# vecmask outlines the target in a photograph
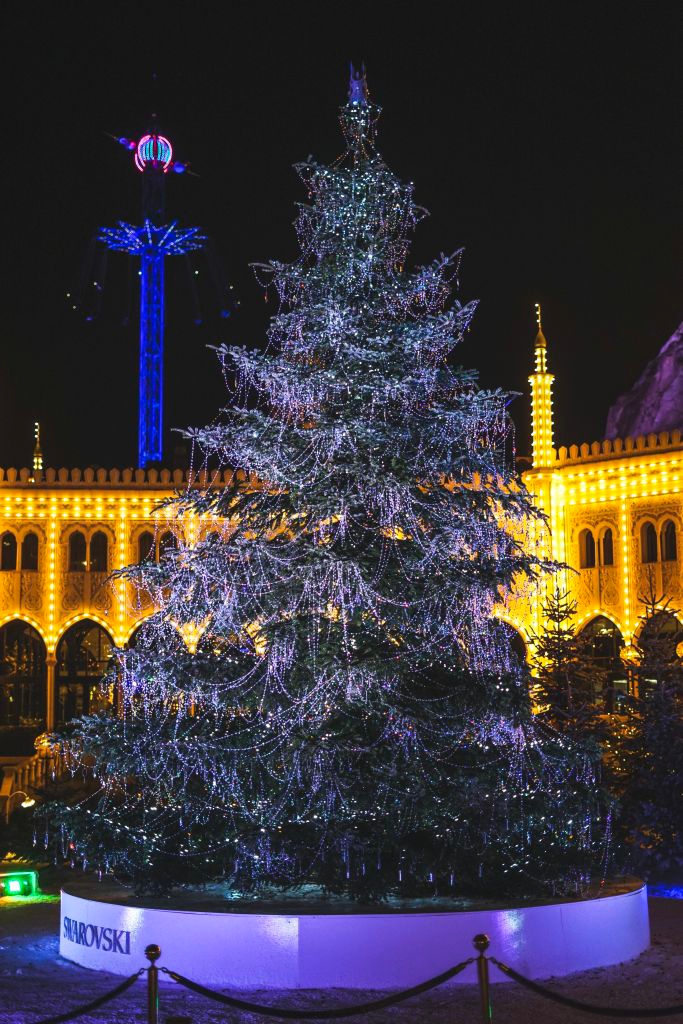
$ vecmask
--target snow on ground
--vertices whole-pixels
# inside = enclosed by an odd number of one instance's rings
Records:
[[[59,897],[48,895],[32,902],[0,898],[0,1024],[31,1024],[89,1001],[117,985],[121,977],[88,971],[60,958],[58,948]],[[588,1002],[627,1007],[653,1007],[683,1003],[683,899],[652,898],[650,904],[653,946],[636,960],[622,966],[586,972],[548,983],[557,991]],[[406,1024],[469,1024],[480,1019],[477,987],[460,986],[449,989],[439,989],[395,1007],[373,1013],[364,1019],[382,1024],[391,1021]],[[597,1018],[548,1002],[510,982],[492,987],[494,1019],[502,1024],[529,1024],[531,1015],[544,1024],[560,1024]],[[242,1021],[247,1024],[267,1018],[241,1014],[166,982],[161,984],[161,1023],[178,1016],[193,1024]],[[353,1004],[375,994],[333,990],[322,992],[249,992],[244,998],[257,1002],[306,1007]],[[85,1024],[129,1024],[145,1020],[146,990],[142,978],[126,994],[90,1015],[77,1018]],[[683,1015],[667,1019],[683,1021]]]

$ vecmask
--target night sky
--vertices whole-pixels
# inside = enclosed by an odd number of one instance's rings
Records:
[[[2,366],[0,381],[0,466],[29,464],[34,418],[41,420],[46,465],[126,466],[135,462],[137,426],[137,311],[127,298],[127,258],[110,255],[99,317],[89,322],[70,306],[82,275],[100,277],[91,244],[98,226],[139,219],[140,179],[129,154],[104,133],[140,137],[155,110],[180,159],[189,160],[198,177],[174,175],[168,183],[168,217],[205,228],[241,303],[226,321],[217,316],[220,303],[202,260],[196,261],[204,323],[198,328],[184,259],[168,266],[166,422],[170,427],[211,421],[226,394],[211,345],[221,340],[262,346],[273,300],[266,304],[248,263],[296,256],[293,203],[306,197],[290,165],[310,154],[329,162],[342,150],[336,109],[345,99],[349,59],[366,62],[372,99],[384,108],[378,146],[392,169],[416,183],[416,199],[432,213],[417,231],[412,257],[419,262],[464,245],[461,298],[480,298],[480,307],[458,359],[480,370],[482,384],[526,392],[513,404],[520,453],[529,449],[527,378],[532,362],[535,300],[542,302],[556,394],[557,443],[601,438],[608,407],[635,379],[683,318],[681,221],[682,135],[680,112],[683,36],[679,4],[427,4],[415,4],[408,19],[395,4],[29,4],[3,17],[4,87]]]

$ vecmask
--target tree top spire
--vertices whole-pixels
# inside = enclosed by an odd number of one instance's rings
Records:
[[[350,62],[350,71],[348,97],[349,103],[359,105],[364,107],[368,107],[368,91],[366,71],[364,63],[361,65],[361,69],[357,71],[352,62]]]
[[[370,102],[365,65],[358,70],[351,62],[347,103],[341,107],[341,121],[348,148],[356,160],[370,157],[376,141],[376,127],[381,108]]]

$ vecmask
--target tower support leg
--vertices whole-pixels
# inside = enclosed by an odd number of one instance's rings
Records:
[[[141,468],[162,459],[162,440],[164,309],[164,255],[157,246],[151,246],[142,254],[141,267],[140,358],[139,371],[139,408],[138,463]]]

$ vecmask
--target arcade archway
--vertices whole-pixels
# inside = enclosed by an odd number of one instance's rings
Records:
[[[56,653],[55,688],[55,723],[60,725],[82,715],[96,712],[108,703],[108,697],[101,692],[100,681],[108,668],[114,645],[107,631],[96,622],[85,619],[74,624],[64,633],[57,646]]]
[[[636,640],[640,655],[639,671],[637,672],[638,694],[642,698],[655,690],[660,683],[671,683],[678,678],[683,654],[683,625],[673,613],[664,609],[647,617],[643,623]]]
[[[645,650],[648,650],[661,661],[669,660],[673,661],[678,656],[679,646],[683,641],[683,625],[673,613],[663,610],[646,619],[638,635],[638,646]]]
[[[46,649],[43,639],[35,628],[23,620],[13,620],[0,627],[0,726],[33,729],[37,732],[44,728],[46,707],[45,701],[46,689]]]
[[[620,655],[624,644],[623,636],[617,625],[605,616],[599,615],[592,619],[580,630],[578,637],[582,646],[584,657],[591,667],[593,698],[596,702],[602,700],[607,711],[618,711],[623,704],[629,692],[629,679]]]
[[[497,635],[497,644],[500,648],[498,655],[503,664],[510,656],[513,663],[518,663],[523,666],[528,662],[528,650],[526,642],[519,630],[506,620],[495,617],[494,621]]]

